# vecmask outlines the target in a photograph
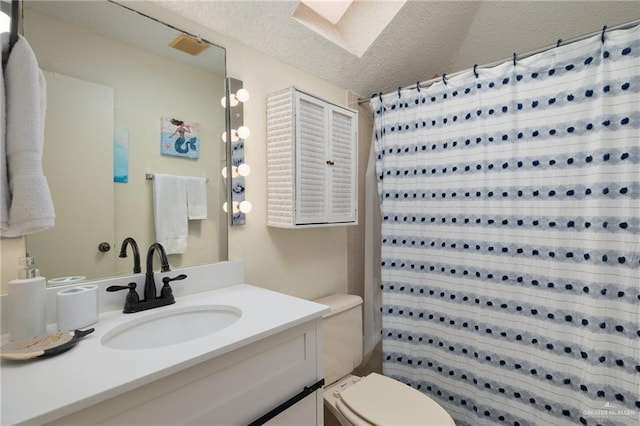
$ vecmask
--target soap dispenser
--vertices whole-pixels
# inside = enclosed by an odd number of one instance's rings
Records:
[[[46,307],[47,303],[46,294],[46,279],[40,276],[33,257],[24,257],[19,260],[21,267],[18,272],[18,278],[8,282],[8,306],[9,338],[12,341],[27,339],[40,335],[46,334]]]

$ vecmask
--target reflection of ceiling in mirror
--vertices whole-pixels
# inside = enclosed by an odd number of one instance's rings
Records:
[[[219,75],[225,75],[225,52],[223,48],[211,48],[197,56],[188,55],[169,47],[169,43],[174,40],[178,32],[165,25],[158,25],[151,19],[142,19],[138,13],[134,13],[119,5],[105,1],[81,1],[55,0],[51,1],[31,0],[25,3],[25,10],[32,9],[64,21],[70,22],[90,29],[101,34],[126,43],[149,50],[157,54],[190,64],[199,68],[208,70]],[[28,35],[28,28],[25,26],[25,34]]]

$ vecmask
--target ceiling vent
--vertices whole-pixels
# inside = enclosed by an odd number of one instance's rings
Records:
[[[206,43],[201,41],[194,37],[189,36],[184,34],[181,34],[168,44],[169,46],[176,49],[191,55],[196,56],[198,55],[210,46]]]

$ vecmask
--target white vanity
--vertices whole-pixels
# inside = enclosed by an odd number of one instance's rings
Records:
[[[133,314],[124,314],[114,305],[124,301],[124,295],[100,293],[102,309],[113,308],[102,313],[93,333],[81,340],[76,347],[58,356],[26,362],[2,362],[2,405],[1,424],[94,424],[133,425],[146,424],[161,425],[194,424],[237,425],[260,424],[321,425],[323,421],[321,320],[328,307],[245,284],[233,271],[242,270],[237,261],[176,270],[161,276],[186,272],[189,278],[174,286],[176,304]],[[114,332],[130,329],[128,325],[144,322],[146,318],[168,317],[173,313],[220,308],[240,316],[216,332],[175,344],[151,343],[146,347],[144,338],[136,349],[117,349],[105,345]],[[98,282],[101,288],[126,281],[129,277]],[[231,280],[216,278],[230,273],[219,268],[231,268]]]

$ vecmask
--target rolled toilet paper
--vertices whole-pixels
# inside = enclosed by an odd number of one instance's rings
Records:
[[[58,329],[61,331],[71,331],[94,324],[98,321],[98,293],[96,284],[85,286],[75,287],[59,291],[56,296]]]

